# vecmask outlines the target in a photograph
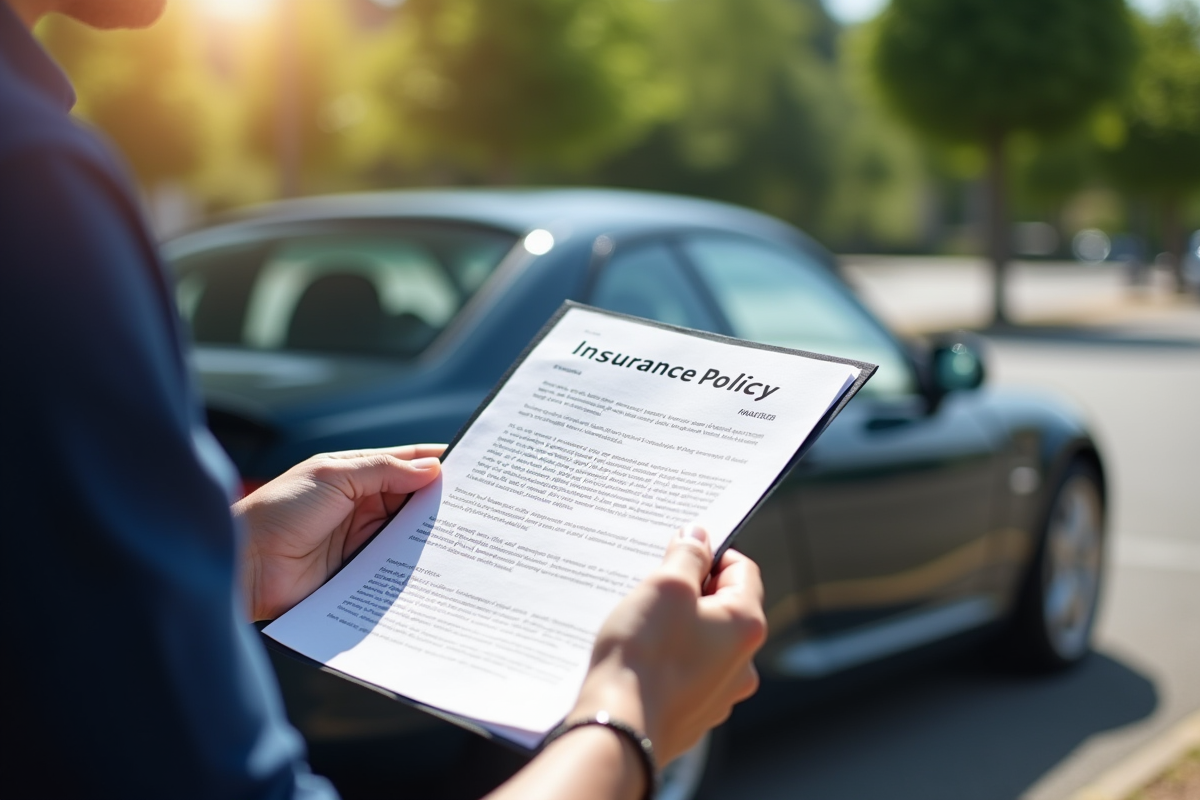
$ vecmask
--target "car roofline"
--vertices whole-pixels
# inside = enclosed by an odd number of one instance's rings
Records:
[[[519,236],[538,228],[569,228],[573,234],[593,238],[605,233],[627,235],[666,229],[703,229],[736,233],[751,233],[797,246],[837,273],[837,263],[823,246],[792,225],[758,211],[713,200],[689,196],[622,189],[598,188],[528,188],[415,189],[326,195],[274,202],[219,215],[200,228],[179,234],[163,244],[169,251],[180,247],[186,252],[215,238],[235,242],[245,237],[254,238],[266,227],[333,222],[384,220],[471,225]]]

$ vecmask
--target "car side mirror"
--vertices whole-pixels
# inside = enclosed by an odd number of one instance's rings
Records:
[[[934,390],[939,396],[954,391],[969,390],[977,388],[983,384],[986,372],[980,347],[963,337],[954,337],[934,346],[931,356],[931,377]]]

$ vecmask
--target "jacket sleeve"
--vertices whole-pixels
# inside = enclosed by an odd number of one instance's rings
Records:
[[[3,452],[3,596],[7,617],[3,723],[8,763],[35,780],[43,796],[222,798],[333,798],[330,784],[308,772],[301,737],[289,726],[261,644],[245,619],[237,578],[238,537],[184,359],[168,282],[124,182],[88,153],[33,147],[0,163],[0,285],[3,362]]]

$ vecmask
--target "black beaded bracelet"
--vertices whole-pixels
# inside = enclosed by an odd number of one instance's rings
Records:
[[[637,754],[644,773],[646,790],[642,800],[653,800],[657,792],[657,764],[651,740],[628,724],[612,718],[607,712],[602,711],[591,717],[570,721],[565,721],[552,731],[542,743],[540,750],[543,750],[556,740],[576,729],[589,726],[598,726],[608,728],[630,743]]]

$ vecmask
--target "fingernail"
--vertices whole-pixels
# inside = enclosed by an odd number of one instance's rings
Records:
[[[703,543],[707,543],[708,537],[706,530],[698,525],[692,523],[681,527],[679,534],[679,538],[688,538]]]
[[[432,469],[440,463],[438,458],[434,457],[423,457],[425,458],[414,459],[409,462],[412,467],[419,470],[425,470]]]

